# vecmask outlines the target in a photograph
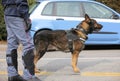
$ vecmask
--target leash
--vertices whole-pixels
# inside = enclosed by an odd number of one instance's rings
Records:
[[[35,32],[37,31],[34,30],[29,30]]]

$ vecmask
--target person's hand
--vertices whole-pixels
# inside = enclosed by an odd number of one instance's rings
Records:
[[[26,27],[25,31],[28,32],[31,28],[31,24],[32,26],[31,21],[32,20],[29,19],[25,20],[26,26]]]

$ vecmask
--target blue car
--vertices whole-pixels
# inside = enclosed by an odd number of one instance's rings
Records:
[[[112,9],[101,3],[91,0],[37,0],[35,4],[33,5],[32,6],[30,12],[30,18],[32,22],[31,35],[33,36],[34,34],[37,30],[46,28],[54,30],[60,30],[58,29],[68,30],[72,28],[75,28],[83,19],[84,21],[84,15],[87,13],[90,17],[95,19],[98,22],[103,25],[103,28],[98,32],[94,32],[94,33],[89,35],[88,38],[88,39],[85,44],[88,45],[120,45],[120,14],[115,11]]]

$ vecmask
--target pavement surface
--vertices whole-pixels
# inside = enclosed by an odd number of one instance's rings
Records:
[[[37,76],[43,81],[120,81],[120,50],[118,49],[100,49],[94,50],[95,49],[91,50],[83,50],[80,54],[78,61],[78,66],[80,69],[80,73],[74,73],[71,66],[71,54],[69,53],[65,53],[60,51],[48,52],[46,54],[38,63],[37,66],[41,71],[40,73],[36,73],[36,77]],[[7,73],[6,69],[7,67],[5,57],[6,44],[0,44],[0,81],[8,81],[7,78]],[[19,55],[18,61],[19,63],[19,72],[22,76],[23,67],[21,58],[22,52],[19,50],[22,50],[22,46],[20,46],[18,51]]]

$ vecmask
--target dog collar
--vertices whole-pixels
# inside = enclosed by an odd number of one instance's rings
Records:
[[[80,30],[87,35],[88,34],[87,31],[84,31],[86,30],[81,27],[80,28],[76,27],[76,29]]]

